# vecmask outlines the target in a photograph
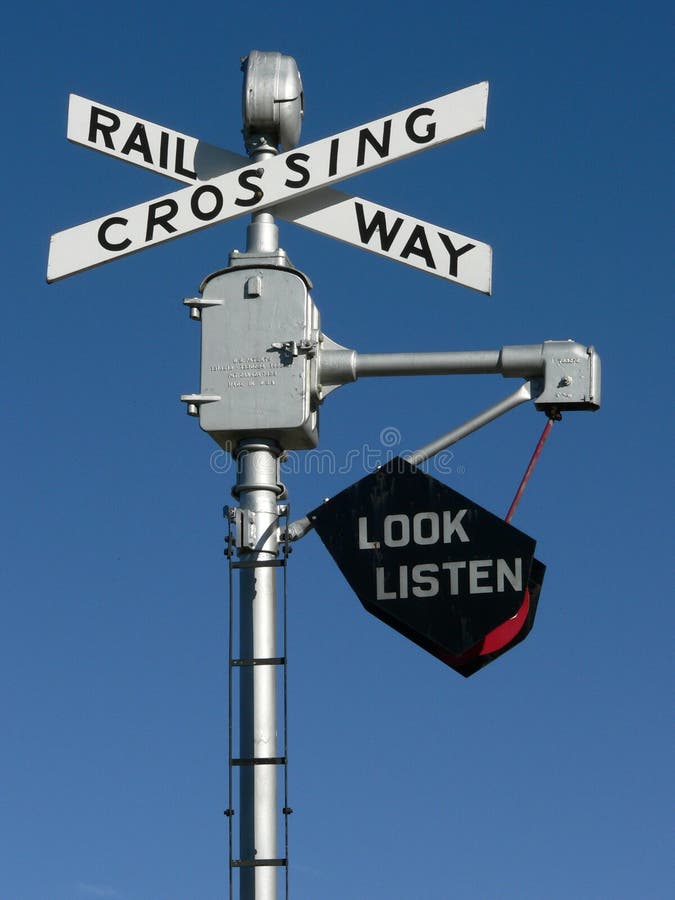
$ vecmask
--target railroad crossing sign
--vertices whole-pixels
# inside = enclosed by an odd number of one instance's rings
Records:
[[[367,610],[463,674],[470,674],[523,639],[531,629],[544,567],[534,560],[535,540],[402,459],[396,458],[314,510],[307,516],[357,596]]]
[[[187,188],[54,234],[50,246],[47,281],[53,281],[238,216],[266,209],[286,220],[485,293],[491,290],[491,247],[482,242],[333,189],[326,186],[485,128],[488,85],[483,82],[276,156],[262,164],[253,164],[245,157],[73,94],[70,98],[67,137],[74,142],[189,184]]]

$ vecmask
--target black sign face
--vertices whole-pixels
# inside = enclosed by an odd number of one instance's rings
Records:
[[[398,457],[308,514],[311,522],[365,609],[467,676],[523,638],[531,628],[544,566],[533,572],[534,540],[493,514]],[[514,620],[510,631],[507,620]]]

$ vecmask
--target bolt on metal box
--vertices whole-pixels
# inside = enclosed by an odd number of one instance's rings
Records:
[[[319,314],[309,294],[307,279],[292,268],[238,265],[209,276],[201,285],[202,299],[184,301],[200,311],[202,327],[201,368],[201,392],[192,400],[198,407],[201,428],[207,432],[225,449],[232,450],[240,439],[253,435],[276,440],[283,449],[302,449],[314,447],[318,442],[318,413],[316,407],[316,349],[319,330]]]

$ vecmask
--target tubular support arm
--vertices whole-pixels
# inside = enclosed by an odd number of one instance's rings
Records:
[[[494,350],[377,354],[360,354],[327,340],[319,346],[319,383],[322,397],[335,388],[363,377],[459,374],[500,374],[504,377],[517,377],[536,380],[533,391],[536,408],[546,410],[556,407],[565,410],[597,410],[600,405],[600,360],[595,350],[573,341],[547,341],[541,344],[508,346]]]

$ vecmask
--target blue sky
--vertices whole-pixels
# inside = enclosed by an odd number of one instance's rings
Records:
[[[670,705],[671,562],[670,261],[672,241],[671,14],[665,3],[467,4],[256,4],[74,3],[65,5],[14,5],[6,15],[3,264],[6,288],[2,359],[4,388],[1,677],[2,691],[2,900],[217,900],[226,896],[226,579],[221,511],[233,479],[228,460],[186,414],[178,396],[199,389],[199,326],[189,321],[181,302],[245,240],[242,218],[48,286],[44,282],[50,234],[173,190],[174,183],[65,141],[67,98],[71,91],[242,153],[239,57],[255,47],[295,55],[306,89],[305,143],[486,79],[490,84],[487,130],[346,182],[343,189],[494,246],[493,297],[489,298],[283,223],[280,240],[295,265],[310,276],[327,335],[362,352],[485,348],[569,338],[597,346],[603,361],[603,409],[567,415],[554,431],[513,523],[536,538],[547,572],[534,631],[524,643],[467,682],[365,612],[314,534],[296,546],[289,572],[291,896],[299,900],[425,900],[447,897],[528,900],[672,897],[672,797]],[[478,376],[359,382],[331,395],[321,412],[321,449],[334,453],[334,471],[308,474],[301,456],[285,478],[298,517],[363,476],[374,454],[415,448],[507,394],[516,384]],[[487,508],[504,515],[545,419],[527,405],[457,445],[438,477]]]

